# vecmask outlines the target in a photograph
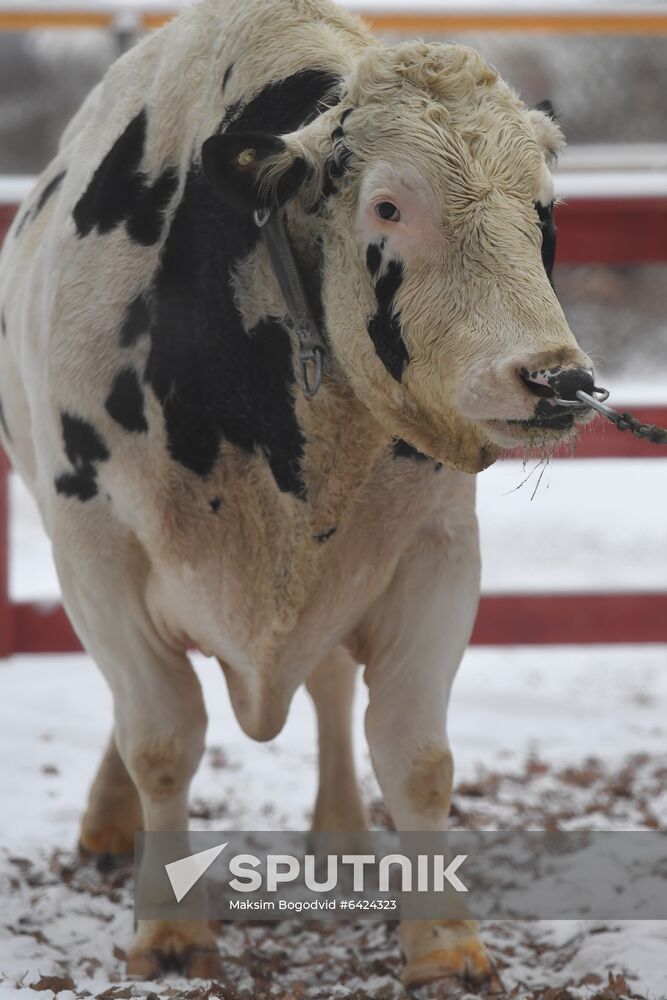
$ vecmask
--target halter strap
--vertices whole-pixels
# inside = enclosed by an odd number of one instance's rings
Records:
[[[255,210],[254,220],[263,235],[271,264],[299,341],[300,382],[304,394],[309,400],[315,396],[321,385],[324,361],[327,353],[326,343],[312,315],[298,269],[282,213],[274,213],[269,209]],[[314,369],[311,382],[310,370],[311,364]]]

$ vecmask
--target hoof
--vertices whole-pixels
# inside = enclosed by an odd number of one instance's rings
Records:
[[[472,990],[485,997],[500,997],[507,994],[483,944],[475,932],[474,921],[433,922],[425,921],[401,924],[401,934],[406,963],[401,977],[407,990],[413,990],[435,983],[440,985],[439,995],[455,995]]]
[[[128,977],[142,981],[148,981],[157,979],[161,977],[162,970],[161,957],[158,952],[146,949],[133,949],[128,956],[126,969]]]
[[[197,946],[191,946],[177,954],[145,949],[133,949],[127,959],[127,974],[129,978],[143,981],[158,980],[163,978],[165,974],[176,973],[190,979],[219,979],[222,975],[222,962],[217,948],[204,948]]]
[[[438,996],[449,996],[456,997],[473,990],[483,997],[502,997],[507,995],[504,988],[480,942],[475,942],[476,948],[460,945],[455,948],[433,952],[407,963],[401,976],[406,990],[412,991],[431,984],[438,984],[441,988],[438,992]]]
[[[217,979],[222,976],[222,962],[215,938],[207,924],[181,922],[177,924],[157,924],[148,929],[140,928],[137,942],[128,954],[127,963],[127,976],[141,981],[160,979],[167,973],[176,973],[188,978]]]
[[[104,828],[90,829],[82,828],[79,843],[79,852],[83,859],[88,860],[92,858],[118,859],[125,861],[133,856],[134,850],[134,833],[116,827],[111,826]]]
[[[92,864],[102,875],[106,875],[132,864],[132,854],[118,853],[94,853],[89,851],[79,842],[77,854],[80,862],[85,865]]]
[[[222,963],[220,954],[217,948],[202,948],[194,947],[188,950],[186,969],[186,974],[189,978],[218,979],[222,977]]]
[[[116,850],[112,851],[96,850],[91,850],[79,840],[78,849],[78,856],[81,863],[85,865],[92,864],[102,876],[108,876],[131,865],[133,860],[133,850]]]

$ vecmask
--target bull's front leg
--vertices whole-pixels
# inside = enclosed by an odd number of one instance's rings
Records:
[[[136,804],[127,780],[137,789],[145,831],[188,831],[188,787],[204,750],[206,716],[199,681],[181,645],[158,630],[147,600],[149,568],[145,555],[131,534],[114,522],[105,509],[61,510],[54,534],[54,553],[66,608],[87,652],[94,658],[110,686],[114,701],[115,743],[100,767],[82,830],[82,841],[90,845],[92,834],[97,829],[97,844],[109,846],[111,830],[121,829],[129,836],[127,808]],[[221,972],[217,942],[206,918],[206,903],[203,886],[195,886],[187,896],[193,919],[139,921],[135,940],[128,954],[128,974],[142,979],[157,978],[165,968],[181,968],[188,976],[210,978]]]
[[[115,696],[116,738],[120,754],[139,792],[146,832],[181,832],[179,855],[183,857],[192,851],[186,833],[189,825],[188,804],[190,783],[203,754],[206,725],[206,715],[199,682],[186,656],[181,652],[163,647],[159,659],[143,661],[140,678],[134,678]],[[206,919],[207,899],[205,886],[198,884],[189,892],[184,905],[192,918],[180,920],[138,920],[136,939],[128,955],[127,974],[143,980],[160,977],[163,971],[176,968],[189,977],[210,978],[221,974],[221,962],[216,940]],[[145,873],[141,865],[137,877],[141,883]],[[152,849],[159,850],[154,841]]]
[[[398,831],[444,831],[450,807],[454,767],[446,733],[446,718],[450,689],[474,624],[479,594],[479,560],[477,530],[472,496],[464,494],[465,508],[458,508],[455,522],[435,524],[423,532],[401,562],[391,585],[370,613],[359,632],[369,691],[366,730],[373,764],[386,803]],[[401,946],[405,959],[403,981],[408,988],[451,977],[464,985],[494,983],[494,972],[473,920],[404,920],[400,927]]]

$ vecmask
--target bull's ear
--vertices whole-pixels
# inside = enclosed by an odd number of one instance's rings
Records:
[[[534,109],[545,115],[553,121],[557,121],[557,116],[552,102],[550,99],[546,98],[537,103]]]
[[[202,148],[202,165],[204,174],[210,184],[222,198],[238,207],[252,209],[273,208],[281,206],[293,196],[307,177],[309,170],[306,159],[292,152],[280,137],[262,133],[245,132],[241,133],[225,133],[213,136],[205,141]]]
[[[553,162],[565,146],[565,140],[558,122],[558,117],[550,100],[546,99],[537,104],[535,108],[528,112],[528,117],[534,131],[538,143],[543,147],[547,163]]]

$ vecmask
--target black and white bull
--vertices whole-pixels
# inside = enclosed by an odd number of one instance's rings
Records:
[[[561,376],[572,391],[592,386],[592,365],[573,339],[551,285],[553,187],[547,166],[563,142],[558,127],[543,110],[529,111],[477,53],[462,46],[413,43],[383,49],[359,22],[326,0],[203,0],[119,60],[85,102],[8,236],[0,263],[2,438],[14,464],[35,496],[48,531],[68,613],[114,693],[115,729],[90,795],[80,840],[91,853],[124,853],[136,829],[184,830],[188,821],[188,788],[203,751],[207,713],[186,651],[190,644],[219,659],[240,724],[249,736],[265,741],[280,732],[295,688],[307,684],[320,725],[320,783],[314,827],[359,830],[366,826],[350,745],[350,709],[356,665],[363,662],[369,694],[366,728],[373,764],[397,829],[440,830],[448,815],[453,772],[445,723],[450,688],[475,618],[480,580],[473,475],[492,463],[502,446],[549,445],[573,433],[582,417],[552,403]],[[296,336],[253,210],[282,212],[310,308],[328,348],[321,390],[307,400],[299,377]],[[482,981],[493,973],[472,922],[405,922],[401,930],[407,985],[453,974]],[[205,921],[140,924],[128,969],[146,978],[177,957],[191,975],[215,975],[219,960],[214,938]]]

